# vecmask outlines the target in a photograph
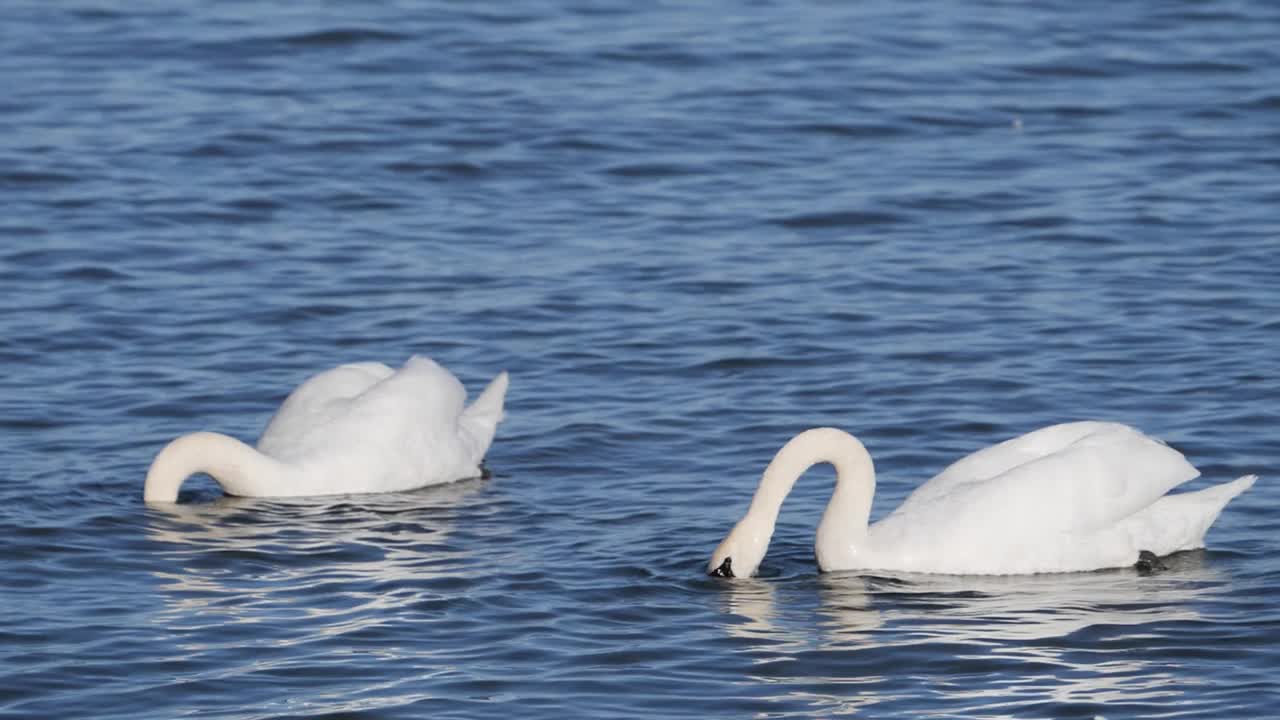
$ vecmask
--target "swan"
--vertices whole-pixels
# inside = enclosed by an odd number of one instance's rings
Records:
[[[1084,571],[1133,565],[1150,569],[1162,555],[1203,546],[1205,533],[1229,501],[1253,485],[1257,476],[1249,475],[1199,491],[1165,495],[1171,488],[1200,475],[1181,453],[1131,427],[1115,423],[1084,421],[1046,427],[973,453],[952,464],[916,490],[890,515],[868,525],[876,481],[873,462],[865,447],[854,436],[830,426],[803,431],[783,446],[766,468],[746,513],[713,552],[706,572],[717,577],[753,576],[766,553],[781,505],[797,479],[814,464],[828,462],[836,468],[836,485],[817,529],[815,551],[820,571],[879,570],[925,573],[991,575]]]
[[[263,431],[255,449],[231,436],[204,431],[184,435],[167,444],[154,458],[145,479],[144,502],[173,503],[185,478],[202,472],[213,477],[227,494],[238,496],[271,497],[402,491],[481,475],[480,463],[491,444],[502,415],[509,375],[500,372],[470,406],[465,408],[466,390],[453,374],[429,358],[414,355],[398,371],[378,362],[345,364],[313,376],[296,388],[285,400]]]

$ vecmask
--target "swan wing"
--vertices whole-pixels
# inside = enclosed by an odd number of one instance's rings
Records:
[[[479,475],[479,457],[468,443],[463,442],[459,426],[467,394],[462,383],[449,371],[428,358],[415,355],[398,371],[349,401],[312,432],[307,441],[308,463],[322,457],[326,474],[348,488],[355,478],[361,478],[364,491],[407,489]]]
[[[326,420],[348,402],[366,392],[376,384],[394,375],[395,371],[384,364],[375,362],[362,362],[339,366],[312,376],[296,388],[285,400],[266,426],[257,444],[259,450],[269,455],[280,457],[291,447],[297,446],[313,427],[324,424]]]
[[[987,478],[963,475],[964,480],[950,479],[926,493],[908,498],[886,521],[892,520],[885,529],[903,537],[918,533],[931,535],[934,542],[1017,542],[1059,532],[1081,533],[1110,527],[1156,502],[1172,488],[1200,474],[1177,450],[1123,425],[1102,424],[1055,451],[1018,464]]]
[[[937,475],[913,491],[903,503],[903,509],[953,493],[957,488],[986,481],[1030,462],[1058,454],[1090,435],[1096,439],[1109,436],[1125,437],[1138,431],[1122,424],[1093,421],[1081,421],[1048,426],[979,450],[954,462]]]
[[[465,388],[453,374],[427,357],[413,356],[404,366],[357,396],[332,400],[310,419],[311,423],[279,437],[289,442],[271,448],[269,453],[302,466],[313,478],[322,476],[336,488],[372,491],[409,488],[479,475],[479,457],[470,445],[462,441],[459,425],[466,398]]]
[[[311,379],[290,396],[269,424],[258,442],[258,450],[282,460],[293,462],[317,461],[356,447],[374,463],[380,448],[402,455],[411,446],[437,445],[453,438],[465,399],[465,388],[451,373],[426,357],[414,356],[398,371],[376,363],[363,363],[336,368]]]

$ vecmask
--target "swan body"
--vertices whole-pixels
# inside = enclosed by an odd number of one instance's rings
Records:
[[[159,452],[148,471],[144,491],[145,502],[175,502],[182,482],[193,473],[205,473],[213,477],[229,495],[271,497],[402,491],[481,475],[480,463],[491,444],[502,415],[509,375],[500,372],[470,406],[464,407],[467,393],[458,379],[432,360],[414,355],[398,371],[376,361],[343,365],[310,377],[287,397],[260,437],[256,449],[232,437],[212,432],[197,432],[177,438]]]
[[[1145,550],[1158,556],[1203,546],[1205,533],[1227,503],[1255,483],[1252,475],[1198,491],[1166,495],[1170,489],[1200,474],[1179,452],[1126,425],[1088,421],[1050,426],[998,444],[964,457],[914,491],[895,511],[872,525],[868,523],[876,482],[870,454],[856,438],[836,428],[816,428],[800,433],[780,450],[765,471],[747,512],[713,553],[707,571],[715,576],[752,576],[766,552],[782,502],[799,476],[815,463],[830,462],[837,470],[836,486],[818,528],[815,549],[820,571],[864,569],[947,574],[1021,574],[1093,570],[1134,565]]]

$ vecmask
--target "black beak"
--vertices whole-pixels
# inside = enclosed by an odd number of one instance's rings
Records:
[[[726,556],[725,560],[715,569],[708,572],[709,576],[731,578],[735,577],[732,568],[731,558]]]

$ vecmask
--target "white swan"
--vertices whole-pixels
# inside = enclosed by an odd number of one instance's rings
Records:
[[[954,574],[1010,574],[1081,571],[1132,565],[1181,550],[1203,547],[1205,533],[1227,502],[1254,484],[1253,474],[1196,492],[1165,495],[1172,488],[1200,474],[1179,452],[1125,425],[1097,422],[1076,422],[1047,427],[982,450],[957,461],[916,490],[892,514],[868,526],[876,479],[871,456],[855,437],[835,428],[816,428],[800,433],[782,448],[767,467],[747,512],[715,550],[706,570],[714,576],[752,576],[765,556],[781,504],[799,476],[816,463],[829,462],[837,469],[836,485],[817,530],[816,557],[821,571],[862,569]]]
[[[205,473],[213,477],[228,495],[270,497],[401,491],[481,475],[480,464],[502,419],[508,376],[502,371],[470,406],[463,409],[467,394],[461,383],[447,370],[428,358],[414,355],[397,371],[376,361],[343,365],[311,377],[289,395],[266,427],[255,449],[230,436],[200,431],[177,438],[159,452],[148,471],[144,491],[145,502],[175,502],[182,482],[193,473]]]

